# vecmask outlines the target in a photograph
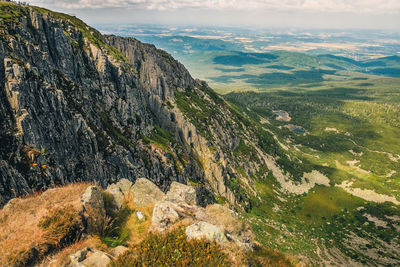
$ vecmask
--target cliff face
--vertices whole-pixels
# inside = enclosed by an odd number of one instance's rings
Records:
[[[56,17],[56,13],[49,13],[33,9],[24,8],[18,11],[22,13],[18,20],[9,24],[2,35],[0,54],[1,69],[1,158],[0,169],[1,173],[0,192],[3,203],[13,196],[50,186],[84,180],[95,180],[104,185],[124,177],[133,180],[141,176],[149,177],[164,189],[172,180],[185,181],[188,176],[195,177],[203,175],[199,167],[189,162],[182,171],[178,171],[174,163],[165,156],[162,150],[143,141],[145,136],[151,137],[156,134],[152,127],[164,119],[158,115],[164,114],[161,103],[166,96],[171,95],[173,87],[186,87],[194,84],[187,71],[178,63],[174,61],[169,65],[160,61],[159,53],[154,47],[141,44],[132,52],[136,57],[134,64],[128,63],[117,50],[108,46],[100,35],[92,29],[84,29],[91,32],[86,33],[71,21]],[[182,157],[190,157],[190,151],[181,148]],[[169,79],[168,71],[178,74]],[[141,69],[139,74],[135,68]]]
[[[24,7],[8,4],[2,12],[8,12],[12,16],[0,24],[0,141],[0,203],[3,204],[12,197],[61,184],[83,181],[96,181],[103,186],[123,178],[133,181],[141,177],[147,177],[166,191],[172,181],[186,182],[191,181],[201,185],[197,191],[207,199],[211,199],[208,188],[233,203],[237,202],[234,192],[236,187],[226,185],[237,176],[234,166],[244,165],[234,162],[232,152],[239,144],[241,123],[231,119],[239,117],[205,83],[194,80],[182,65],[165,52],[131,38],[102,35],[76,18],[34,7]],[[251,169],[251,163],[246,163],[246,169]]]

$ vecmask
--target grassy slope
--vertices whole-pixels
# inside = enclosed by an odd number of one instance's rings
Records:
[[[7,265],[26,265],[33,257],[39,260],[49,251],[51,251],[54,246],[63,245],[56,240],[52,240],[47,233],[46,229],[41,228],[39,224],[43,217],[49,214],[55,207],[71,207],[78,212],[81,204],[80,197],[89,184],[72,184],[70,185],[50,190],[45,193],[12,200],[8,207],[0,210],[0,263]]]
[[[289,148],[288,154],[299,159],[326,174],[329,178],[332,185],[339,184],[343,181],[353,181],[353,187],[370,190],[400,199],[400,161],[392,158],[400,154],[400,147],[398,141],[400,120],[398,116],[400,109],[398,88],[400,80],[395,78],[375,78],[366,80],[329,81],[313,86],[286,87],[285,90],[270,90],[262,92],[236,93],[227,94],[225,98],[248,116],[257,120],[277,135],[280,141]],[[366,201],[350,194],[338,187],[316,187],[307,194],[298,197],[288,196],[286,201],[277,198],[274,184],[264,179],[256,184],[262,198],[249,215],[255,230],[263,243],[290,253],[307,254],[313,258],[318,247],[337,247],[353,259],[366,263],[375,261],[367,256],[372,251],[395,262],[400,262],[400,255],[388,252],[391,242],[398,242],[398,229],[400,222],[386,217],[395,215],[400,216],[400,207],[388,202],[382,204]],[[290,123],[303,126],[309,133],[305,136],[296,134],[280,127],[288,123],[276,121],[271,110],[286,110],[293,119]],[[366,240],[366,245],[352,246],[343,241],[352,233]],[[386,227],[380,227],[367,220],[368,213],[386,223]],[[348,162],[354,160],[360,160],[353,166]]]

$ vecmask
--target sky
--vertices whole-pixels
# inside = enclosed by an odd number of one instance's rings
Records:
[[[180,25],[226,26],[240,27],[277,28],[321,28],[344,29],[377,29],[400,30],[400,0],[102,0],[29,0],[30,4],[44,7],[78,16],[90,24],[112,24],[116,23]]]

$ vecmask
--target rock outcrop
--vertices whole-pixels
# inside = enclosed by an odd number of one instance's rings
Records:
[[[173,182],[171,185],[169,190],[163,199],[163,200],[178,203],[184,203],[190,205],[196,205],[197,203],[196,191],[193,187],[182,184],[181,183]]]
[[[101,232],[103,225],[105,224],[106,214],[103,198],[101,191],[102,190],[95,186],[89,186],[86,190],[81,199],[82,205],[82,213],[87,233],[97,233]]]
[[[223,244],[229,241],[228,240],[222,230],[216,226],[208,223],[206,222],[201,221],[196,223],[195,223],[187,227],[185,232],[189,240],[190,239],[198,239],[205,238],[211,242],[216,242],[222,244]]]
[[[112,184],[108,186],[106,192],[112,195],[114,199],[114,203],[115,203],[117,209],[120,209],[122,206],[126,197],[128,197],[129,191],[130,193],[133,185],[133,183],[132,182],[124,178],[122,179],[116,183]]]
[[[152,227],[154,230],[162,232],[173,226],[175,222],[179,219],[179,215],[175,209],[173,208],[173,204],[170,202],[166,201],[157,202],[153,210],[152,223]]]
[[[133,201],[134,205],[139,206],[145,206],[150,205],[155,203],[163,198],[165,194],[153,183],[149,180],[145,178],[141,178],[136,181],[131,190],[131,192],[133,195]]]

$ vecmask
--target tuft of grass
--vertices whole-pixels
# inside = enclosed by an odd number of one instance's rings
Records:
[[[106,192],[102,192],[102,194],[106,212],[106,219],[102,228],[101,232],[99,233],[101,241],[110,247],[115,247],[126,244],[126,243],[130,236],[130,231],[125,226],[126,223],[132,212],[132,210],[125,204],[118,211],[116,208],[114,199],[111,194]]]
[[[222,252],[221,247],[215,243],[211,243],[204,240],[194,240],[188,241],[183,226],[171,232],[164,234],[159,234],[151,233],[139,244],[133,247],[110,264],[110,266],[189,266],[231,266],[232,264],[226,254]]]
[[[46,239],[48,245],[55,247],[62,247],[70,244],[79,240],[81,236],[83,229],[82,221],[77,210],[76,210],[70,205],[64,207],[59,207],[52,210],[44,217],[40,220],[38,226],[45,230],[44,238]]]

